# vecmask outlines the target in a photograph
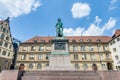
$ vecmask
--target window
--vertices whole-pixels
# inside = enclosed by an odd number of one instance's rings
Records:
[[[8,58],[10,55],[10,51],[8,54]]]
[[[9,41],[9,37],[6,37],[6,40]]]
[[[104,54],[100,53],[100,59],[103,60],[103,55]]]
[[[78,50],[77,46],[73,46],[73,50],[76,51]]]
[[[7,47],[8,47],[8,43],[5,42],[4,46]]]
[[[29,69],[33,69],[33,64],[31,62],[29,65]]]
[[[98,39],[95,41],[100,42],[101,42],[101,39]]]
[[[90,42],[93,40],[89,39],[86,41]]]
[[[31,51],[35,51],[36,47],[35,46],[31,46]]]
[[[10,45],[9,48],[10,50],[12,47],[12,45]]]
[[[87,58],[86,54],[82,54],[82,60],[86,60]]]
[[[88,65],[86,64],[87,63],[83,64],[83,69],[86,70],[88,69]]]
[[[118,54],[117,56],[116,54],[115,59],[118,60],[119,58]]]
[[[104,49],[105,51],[109,49],[108,48],[107,46],[104,46]]]
[[[5,35],[3,34],[1,34],[1,39],[4,39]]]
[[[6,27],[5,29],[4,27],[3,32],[7,32]]]
[[[23,47],[23,51],[27,51],[28,49],[28,47]]]
[[[105,64],[101,64],[102,68],[102,70],[105,70],[106,69],[106,65]]]
[[[118,36],[117,41],[120,41],[120,38]]]
[[[32,53],[30,56],[30,60],[34,60],[34,55]]]
[[[2,51],[4,52],[1,54],[5,56],[6,55],[6,51]]]
[[[42,54],[39,54],[38,56],[38,60],[41,60],[42,58]]]
[[[116,48],[113,48],[113,52],[116,52]]]
[[[83,39],[78,40],[81,42],[83,42]]]
[[[40,63],[37,65],[37,69],[42,69],[42,65]]]
[[[110,59],[110,57],[109,53],[106,53],[106,59]]]
[[[79,65],[76,63],[75,65],[75,69],[79,69]]]
[[[77,60],[78,58],[78,54],[74,54],[74,59]]]
[[[114,39],[113,41],[113,45],[115,43]]]
[[[90,51],[93,51],[93,49],[94,51],[93,46],[90,45],[89,48]]]
[[[51,49],[50,45],[49,47],[48,45],[46,48],[47,51],[50,51]]]
[[[40,46],[39,49],[40,51],[44,51],[44,47],[42,46]]]
[[[76,42],[76,40],[72,40],[72,42]]]
[[[93,61],[95,58],[95,54],[90,54],[90,57]]]
[[[50,59],[49,58],[49,54],[46,54],[46,60]]]
[[[3,42],[4,41],[0,41],[0,46],[2,46]]]
[[[81,51],[85,51],[85,46],[82,45],[81,47]]]
[[[3,26],[1,24],[0,26],[0,30],[2,30]]]
[[[21,59],[21,60],[25,60],[26,58],[26,54],[22,54]]]

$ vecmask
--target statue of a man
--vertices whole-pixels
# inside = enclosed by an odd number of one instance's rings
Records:
[[[60,18],[59,18],[57,23],[56,26],[56,36],[59,37],[63,37],[63,25]]]

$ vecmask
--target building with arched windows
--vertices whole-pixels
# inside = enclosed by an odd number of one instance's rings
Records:
[[[112,57],[114,61],[114,64],[117,70],[120,70],[120,30],[116,30],[116,31],[112,37],[112,38],[109,42],[110,52],[111,50]]]
[[[9,69],[12,62],[14,52],[13,54],[13,50],[12,39],[9,25],[9,18],[5,20],[0,20],[0,71],[4,69]]]
[[[97,69],[100,70],[113,70],[114,68],[114,66],[111,54],[108,43],[112,38],[108,36],[66,36],[66,38],[68,41],[67,45],[68,47],[68,51],[70,56],[70,60],[72,64],[73,67],[77,70],[92,70],[93,68],[93,64],[96,65]],[[17,58],[17,62],[16,66],[19,66],[22,62],[25,66],[25,70],[45,70],[48,65],[49,67],[49,57],[52,52],[53,49],[52,42],[51,42],[54,37],[50,36],[36,36],[24,42],[20,43],[19,49],[19,53]]]

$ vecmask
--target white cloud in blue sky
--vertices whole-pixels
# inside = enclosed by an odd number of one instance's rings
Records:
[[[110,1],[109,10],[113,10],[117,8],[115,5],[115,3],[118,1],[116,0],[112,0]]]
[[[31,11],[36,9],[37,7],[41,5],[40,1],[38,0],[0,0],[0,18],[5,18],[9,16],[10,17],[17,17],[23,14],[27,14],[31,12]]]
[[[90,4],[84,3],[76,2],[78,3],[74,3],[71,10],[73,17],[74,18],[82,18],[89,15],[91,10],[90,6],[88,5]]]
[[[104,26],[101,27],[100,24],[102,21],[102,19],[101,19],[97,16],[96,15],[94,23],[91,23],[88,28],[89,29],[86,29],[82,27],[77,27],[76,29],[70,28],[65,28],[64,31],[64,35],[67,36],[81,36],[79,35],[88,36],[99,36],[103,35],[105,31],[112,29],[114,26],[115,28],[116,22],[117,20],[115,18],[111,17],[109,19],[104,25]]]
[[[113,32],[118,29],[119,29],[120,21],[120,4],[120,0],[68,0],[70,1],[64,0],[20,0],[0,0],[0,18],[4,19],[8,17],[8,16],[13,18],[11,19],[10,20],[10,25],[12,36],[22,41],[24,41],[32,37],[37,35],[42,36],[55,36],[55,25],[57,22],[58,17],[60,17],[62,21],[64,29],[64,35],[69,36],[82,36],[80,35],[87,36],[99,36],[101,35],[112,36],[112,32]]]

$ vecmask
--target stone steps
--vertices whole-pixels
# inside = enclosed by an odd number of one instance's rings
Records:
[[[23,75],[22,80],[101,80],[99,74],[97,72],[91,71],[27,71],[24,73],[24,77]]]
[[[99,76],[25,76],[21,78],[23,79],[21,80],[101,80]]]
[[[87,76],[85,75],[92,76],[97,76],[99,74],[97,72],[91,71],[26,71],[24,75],[27,76],[31,76],[29,75],[34,76],[49,76],[47,75],[52,76],[62,76],[60,75],[69,76]]]

